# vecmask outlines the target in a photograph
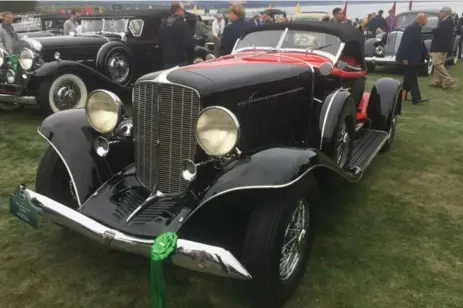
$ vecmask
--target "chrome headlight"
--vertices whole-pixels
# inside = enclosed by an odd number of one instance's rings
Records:
[[[213,106],[205,109],[199,114],[195,131],[197,140],[204,152],[212,156],[222,156],[231,152],[236,146],[239,139],[240,129],[238,120],[234,114],[229,110],[223,107],[217,106]]]
[[[111,92],[106,90],[95,90],[89,94],[87,100],[85,108],[87,117],[92,127],[100,133],[108,133],[114,130],[121,121],[124,114],[124,107],[122,102],[118,96]]]
[[[377,46],[375,50],[376,54],[379,56],[385,55],[384,54],[384,47],[380,46]]]
[[[19,61],[20,64],[23,69],[27,70],[31,69],[34,63],[35,56],[33,51],[27,48],[25,48],[20,52]]]

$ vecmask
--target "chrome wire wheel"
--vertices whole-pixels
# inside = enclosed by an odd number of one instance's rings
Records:
[[[348,131],[346,122],[347,118],[345,121],[341,123],[341,126],[337,137],[336,150],[336,162],[339,167],[344,167],[347,162],[351,144],[351,138]]]
[[[64,80],[58,84],[55,88],[52,95],[56,106],[60,111],[75,108],[79,102],[81,98],[81,93],[78,85],[74,81],[68,80]]]
[[[302,259],[304,254],[308,248],[307,239],[309,235],[310,219],[310,212],[309,203],[304,199],[298,201],[297,206],[291,215],[288,223],[285,228],[285,233],[281,251],[280,266],[280,279],[283,281],[287,280],[291,278]]]
[[[127,79],[130,74],[130,64],[127,58],[124,54],[119,53],[115,53],[110,55],[107,62],[109,77],[113,80],[118,83],[126,83]]]

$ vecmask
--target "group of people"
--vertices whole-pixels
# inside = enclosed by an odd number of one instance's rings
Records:
[[[421,96],[417,78],[419,66],[422,60],[421,34],[422,28],[428,23],[428,18],[425,13],[421,13],[416,16],[416,21],[405,29],[396,57],[397,61],[405,66],[404,73],[403,87],[405,91],[405,98],[409,92],[414,106],[428,100]],[[433,78],[430,86],[447,89],[457,82],[448,72],[445,66],[447,55],[453,50],[454,38],[455,22],[452,16],[452,9],[449,7],[443,7],[440,11],[440,17],[441,19],[436,28],[433,29],[433,37],[430,49],[430,53],[434,66]]]

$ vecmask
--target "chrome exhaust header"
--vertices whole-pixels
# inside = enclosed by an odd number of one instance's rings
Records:
[[[151,249],[154,239],[152,240],[131,236],[110,228],[76,211],[43,195],[37,193],[21,185],[16,195],[24,200],[27,199],[29,205],[37,209],[40,215],[46,219],[73,230],[110,248],[150,257]],[[171,258],[172,264],[192,270],[220,276],[241,279],[251,279],[252,277],[240,262],[228,251],[220,247],[208,245],[178,238],[176,251]]]

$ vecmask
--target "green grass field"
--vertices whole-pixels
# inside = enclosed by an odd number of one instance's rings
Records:
[[[360,184],[333,187],[330,196],[323,196],[323,215],[320,220],[318,234],[303,282],[285,308],[319,307],[342,308],[383,307],[462,307],[463,299],[463,101],[463,63],[449,70],[460,81],[453,89],[441,90],[428,87],[429,78],[420,78],[422,94],[432,100],[421,106],[412,106],[410,102],[405,102],[394,145],[390,152],[375,159]],[[51,223],[45,223],[37,232],[9,215],[7,198],[20,182],[34,188],[35,173],[46,144],[35,132],[42,118],[36,109],[24,109],[16,112],[0,112],[0,160],[2,168],[0,181],[0,307],[8,308],[149,307],[149,265],[146,259],[118,252],[109,252],[85,238],[70,235]],[[248,307],[243,286],[238,282],[169,267],[166,274],[169,307],[207,308],[211,307],[230,308]],[[369,86],[376,79],[387,74],[382,72],[369,76]]]

